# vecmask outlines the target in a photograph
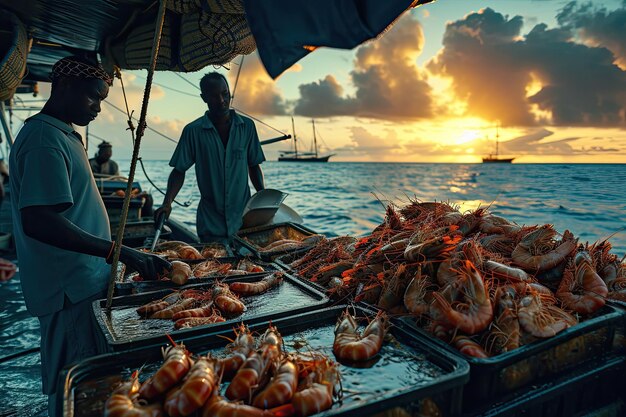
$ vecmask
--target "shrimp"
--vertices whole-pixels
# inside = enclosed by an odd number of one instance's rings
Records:
[[[157,300],[142,306],[136,309],[137,313],[143,318],[146,318],[155,313],[173,304],[181,299],[181,294],[177,291],[166,296],[159,300]]]
[[[355,320],[346,309],[339,319],[335,327],[335,339],[333,345],[333,352],[338,359],[349,361],[365,361],[371,359],[380,351],[386,331],[387,323],[387,318],[384,312],[379,312],[374,319],[370,322],[361,335],[356,331],[357,325]]]
[[[254,350],[254,339],[248,327],[243,324],[241,324],[238,329],[234,329],[236,337],[232,343],[226,347],[226,350],[230,352],[230,356],[218,360],[217,364],[218,368],[217,373],[223,375],[224,380],[230,380],[240,368],[246,359]]]
[[[305,385],[304,389],[299,389],[293,396],[291,403],[296,415],[302,417],[308,416],[329,409],[333,403],[333,394],[335,390],[335,386],[340,382],[340,375],[335,363],[327,359],[318,361],[318,369],[314,370],[313,381]]]
[[[261,338],[261,345],[258,350],[250,355],[243,364],[236,374],[226,391],[226,398],[233,400],[247,400],[250,402],[255,390],[262,386],[266,383],[269,376],[268,371],[271,365],[280,359],[282,342],[282,338],[274,326],[270,326]]]
[[[432,292],[434,300],[430,308],[431,317],[452,328],[457,328],[463,332],[470,335],[475,334],[485,329],[489,324],[493,317],[493,310],[491,301],[483,279],[471,261],[466,260],[463,266],[459,271],[458,290],[466,302],[451,303],[438,292]]]
[[[187,263],[179,261],[172,261],[171,263],[172,267],[171,271],[168,275],[172,282],[178,285],[182,285],[186,283],[192,274],[191,267]]]
[[[223,313],[230,316],[237,316],[241,314],[248,309],[243,303],[237,296],[229,292],[223,293],[215,297],[214,302],[215,306]]]
[[[215,361],[206,357],[200,357],[194,364],[189,371],[181,387],[169,393],[166,398],[164,408],[168,415],[172,417],[182,417],[190,414],[204,405],[217,385],[217,377],[215,373]]]
[[[557,232],[553,229],[552,225],[544,225],[529,233],[523,237],[512,252],[511,257],[514,263],[528,270],[540,272],[553,268],[565,260],[565,258],[573,252],[577,246],[577,241],[571,232],[567,231],[563,234],[563,239],[559,242],[554,242],[553,239]]]
[[[137,401],[139,388],[138,373],[136,370],[131,377],[130,381],[125,382],[115,389],[111,395],[106,401],[104,407],[104,417],[159,417],[163,416],[163,411],[160,403],[148,405],[141,404]]]
[[[258,408],[267,409],[282,405],[290,402],[297,388],[298,382],[298,372],[295,364],[286,358],[280,365],[272,379],[266,387],[258,394],[254,398],[252,405]]]
[[[452,339],[452,343],[457,350],[465,355],[477,358],[488,358],[489,356],[485,351],[479,344],[475,342],[469,337],[465,335],[458,335]]]
[[[591,314],[604,306],[608,290],[606,284],[596,272],[592,265],[591,259],[587,251],[577,253],[574,260],[571,261],[565,271],[560,284],[556,292],[556,296],[562,303],[564,307],[582,314]]]
[[[254,273],[265,272],[264,268],[254,263],[250,260],[247,258],[243,258],[245,259],[241,259],[237,265],[237,269],[240,270],[246,271],[250,273]]]
[[[218,310],[214,309],[211,315],[204,317],[186,317],[176,320],[174,327],[177,329],[184,329],[204,325],[213,324],[226,321],[221,315]]]
[[[491,272],[495,278],[503,279],[509,281],[523,281],[525,282],[530,281],[531,278],[528,273],[521,269],[512,267],[501,263],[490,260],[486,260],[483,264],[484,269]]]
[[[503,307],[501,313],[493,321],[488,338],[487,347],[491,353],[498,354],[516,349],[520,346],[520,324],[517,316],[512,308]]]
[[[192,364],[192,360],[184,346],[181,344],[168,347],[167,349],[162,349],[164,359],[164,363],[156,373],[143,383],[139,391],[141,397],[147,399],[152,399],[165,392],[183,378],[189,370]]]
[[[192,246],[188,245],[183,245],[177,248],[178,256],[182,259],[195,260],[204,259],[202,255],[197,249]]]
[[[239,401],[235,402],[228,401],[226,398],[217,395],[217,390],[215,390],[216,394],[211,397],[204,406],[202,412],[202,417],[270,417],[290,414],[275,414],[270,410],[265,410],[249,405],[244,404]]]
[[[519,303],[518,316],[520,326],[527,332],[536,337],[541,338],[553,337],[560,332],[576,324],[577,320],[572,316],[559,308],[552,305],[543,303],[539,294],[532,294],[521,299]]]
[[[430,259],[435,259],[453,250],[463,237],[459,234],[453,234],[450,236],[445,236],[437,237],[415,244],[408,245],[404,252],[404,258],[409,261],[424,261]]]
[[[422,267],[420,265],[416,274],[407,287],[403,299],[404,305],[409,312],[418,316],[429,313],[430,303],[432,299],[431,291],[437,287],[430,281],[430,277],[426,275],[422,275]]]
[[[221,263],[217,261],[213,260],[207,260],[195,266],[193,270],[193,277],[205,277],[215,275],[223,275],[232,268],[230,263]]]
[[[175,314],[182,311],[192,308],[196,304],[196,300],[192,298],[187,298],[180,300],[173,304],[149,316],[150,319],[172,319]]]
[[[198,317],[207,317],[214,313],[214,309],[212,307],[212,301],[210,301],[197,308],[180,311],[176,313],[171,318],[176,321],[183,318]]]
[[[249,282],[234,282],[229,284],[230,290],[239,295],[244,296],[248,296],[262,294],[271,288],[279,285],[282,283],[284,274],[280,270],[265,277],[260,281],[251,283]]]

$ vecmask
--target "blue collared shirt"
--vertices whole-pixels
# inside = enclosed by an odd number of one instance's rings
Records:
[[[87,155],[80,137],[71,126],[51,116],[40,113],[28,119],[19,133],[12,148],[10,156],[10,179],[13,228],[20,270],[22,288],[28,312],[39,317],[63,309],[65,294],[73,304],[106,290],[110,268],[102,258],[61,249],[29,237],[24,233],[20,210],[31,206],[68,205],[61,215],[86,232],[104,239],[110,239],[109,219],[92,174]]]
[[[241,226],[243,210],[251,194],[248,179],[248,168],[260,164],[265,160],[254,122],[249,118],[240,115],[231,110],[232,123],[226,149],[224,146],[215,127],[208,116],[208,112],[185,127],[169,165],[179,171],[184,172],[194,165],[201,198],[197,212],[197,231],[199,236],[210,236],[218,238],[227,238],[235,234]]]

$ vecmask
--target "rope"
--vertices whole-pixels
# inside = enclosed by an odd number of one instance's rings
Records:
[[[151,85],[155,70],[159,51],[165,16],[166,7],[168,0],[161,0],[154,35],[152,47],[150,66],[146,82],[136,138],[131,128],[131,135],[134,145],[133,153],[123,206],[114,246],[114,250],[107,297],[106,310],[110,314],[115,281],[117,277],[118,265],[124,230],[127,218],[134,176],[140,148],[141,140],[144,134],[146,126],[146,118],[151,89]],[[133,115],[129,113],[129,121]],[[129,122],[129,128],[133,124]]]
[[[245,56],[246,55],[242,55],[241,58],[241,60],[237,73],[233,89],[231,96],[231,106],[234,101],[236,89],[238,84],[238,82],[243,64]]]

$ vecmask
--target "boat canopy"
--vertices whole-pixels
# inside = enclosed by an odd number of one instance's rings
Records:
[[[165,22],[156,69],[183,72],[196,71],[208,65],[224,65],[238,55],[251,53],[257,48],[262,61],[270,76],[275,78],[307,54],[318,47],[352,48],[369,39],[376,37],[397,19],[406,9],[435,0],[397,0],[391,1],[365,0],[167,0]],[[27,59],[27,80],[47,82],[53,63],[66,56],[76,54],[99,54],[106,69],[110,71],[115,65],[123,69],[148,69],[150,62],[150,56],[159,2],[152,0],[102,0],[94,1],[74,0],[53,1],[47,0],[0,0],[0,13],[14,15],[22,23],[32,41],[32,47]],[[0,45],[0,51],[6,51],[10,45]]]

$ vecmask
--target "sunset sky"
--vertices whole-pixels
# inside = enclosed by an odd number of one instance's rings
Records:
[[[318,135],[326,146],[321,151],[336,153],[331,161],[476,162],[495,149],[496,125],[499,125],[500,155],[514,156],[519,163],[552,162],[626,162],[626,0],[575,1],[547,0],[441,0],[406,12],[386,34],[353,50],[320,49],[312,53],[274,81],[266,73],[256,54],[245,57],[232,106],[282,131],[291,133],[291,115],[295,116],[296,132],[304,145],[312,138],[311,119],[315,119]],[[176,141],[184,125],[200,116],[206,109],[196,86],[202,76],[213,68],[189,74],[156,73],[149,111],[148,125]],[[131,157],[131,146],[124,115],[106,104],[99,118],[90,125],[91,147],[99,142],[94,136],[105,138],[114,144],[114,158]],[[148,130],[140,152],[145,159],[169,159],[175,144]],[[132,108],[138,116],[146,71],[124,72],[123,77]],[[275,160],[279,150],[288,149],[291,143],[284,142],[263,147],[268,160]],[[117,80],[107,100],[118,107],[124,107],[121,90]],[[223,71],[234,86],[240,57]],[[274,138],[278,133],[257,122],[260,139]],[[49,87],[42,86],[44,97]]]

